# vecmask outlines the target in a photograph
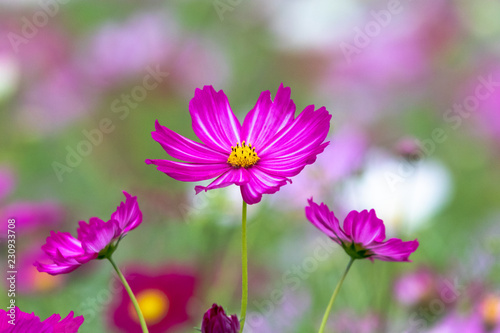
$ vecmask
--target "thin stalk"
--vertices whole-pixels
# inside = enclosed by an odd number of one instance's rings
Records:
[[[240,318],[241,322],[240,333],[242,333],[244,326],[245,322],[248,299],[248,266],[247,243],[247,232],[246,228],[247,212],[247,203],[243,200],[242,209],[242,249],[242,289],[241,312]]]
[[[111,257],[108,257],[108,259],[114,268],[119,277],[127,292],[130,298],[137,313],[143,333],[149,333],[145,320],[139,305],[128,283],[120,270]]]
[[[318,333],[323,333],[325,329],[328,318],[335,299],[346,276],[349,271],[349,270],[355,259],[351,258],[341,279],[338,283],[333,293],[329,303],[326,310]]]

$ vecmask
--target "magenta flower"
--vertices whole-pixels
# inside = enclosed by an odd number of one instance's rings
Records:
[[[222,306],[218,306],[217,304],[213,304],[211,309],[208,310],[204,315],[202,323],[201,332],[204,333],[238,333],[240,329],[240,324],[236,315],[227,316]]]
[[[135,295],[140,308],[147,324],[150,333],[161,333],[184,328],[191,318],[188,309],[189,302],[193,298],[198,278],[190,268],[175,266],[168,266],[153,270],[142,267],[137,267],[126,270],[125,277],[129,282],[130,287]],[[116,296],[110,309],[108,320],[111,327],[125,333],[134,333],[142,331],[137,315],[132,311],[133,307],[130,297],[123,287]]]
[[[408,262],[410,254],[416,250],[419,244],[417,240],[404,242],[400,239],[393,238],[385,241],[385,227],[382,220],[378,219],[373,209],[369,211],[365,210],[360,212],[356,211],[351,211],[345,219],[342,227],[332,211],[323,203],[318,205],[311,199],[308,200],[309,206],[305,208],[306,217],[310,222],[334,241],[341,245],[346,252],[354,259],[360,259],[367,258],[373,261],[375,259],[386,261],[403,261]]]
[[[94,217],[90,218],[89,223],[82,221],[79,222],[79,227],[77,231],[78,237],[74,238],[69,232],[51,232],[51,236],[47,238],[46,244],[42,246],[42,249],[54,263],[46,264],[35,262],[35,265],[40,272],[46,272],[52,275],[67,273],[71,272],[90,260],[107,258],[113,253],[121,239],[131,230],[136,228],[142,221],[142,213],[139,208],[136,197],[132,197],[128,193],[124,191],[126,202],[121,202],[109,221],[105,222],[98,218]]]
[[[61,320],[61,316],[58,314],[54,314],[42,322],[40,318],[33,313],[30,314],[23,312],[17,307],[7,310],[0,309],[0,332],[5,333],[25,333],[29,332],[44,333],[58,333],[62,332],[67,333],[77,333],[84,320],[83,316],[74,317],[74,313],[71,311],[65,318]]]
[[[189,107],[194,132],[203,143],[196,142],[186,138],[161,125],[157,120],[152,136],[171,156],[187,162],[147,159],[146,164],[155,164],[159,170],[179,181],[201,181],[218,177],[207,186],[195,186],[196,193],[234,184],[240,186],[243,199],[248,204],[258,203],[264,193],[271,194],[276,192],[307,165],[313,163],[328,144],[324,141],[329,130],[331,116],[324,107],[315,111],[313,105],[307,106],[300,115],[295,118],[295,105],[290,98],[291,90],[280,85],[275,98],[271,102],[270,91],[262,92],[254,108],[246,115],[242,126],[234,114],[223,91],[216,92],[212,86],[205,86],[203,90],[197,89]]]

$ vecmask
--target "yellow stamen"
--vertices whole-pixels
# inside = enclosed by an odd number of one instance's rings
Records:
[[[166,295],[161,291],[157,289],[147,289],[140,292],[136,295],[137,300],[143,314],[145,320],[148,325],[153,325],[161,321],[167,315],[169,308],[169,301]],[[137,314],[131,302],[129,308],[129,313],[132,318],[139,324],[139,320]]]
[[[231,153],[227,161],[230,164],[234,167],[242,167],[247,168],[257,163],[258,160],[260,159],[255,151],[255,147],[250,144],[246,145],[245,141],[243,141],[241,147],[239,145],[239,141],[235,147],[231,146]]]

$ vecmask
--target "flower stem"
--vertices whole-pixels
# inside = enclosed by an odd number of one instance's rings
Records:
[[[351,258],[341,279],[338,283],[333,293],[329,303],[326,310],[318,333],[323,333],[325,329],[328,318],[333,304],[336,297],[345,278],[349,270],[355,259],[356,258]]]
[[[242,292],[241,309],[241,313],[240,317],[241,323],[240,333],[242,333],[244,327],[246,315],[247,306],[248,298],[248,272],[247,241],[247,232],[246,228],[247,212],[247,203],[243,200],[242,209]]]
[[[137,301],[128,283],[120,270],[111,257],[108,257],[108,259],[114,268],[119,277],[127,292],[130,298],[137,313],[143,333],[149,333],[144,317]]]

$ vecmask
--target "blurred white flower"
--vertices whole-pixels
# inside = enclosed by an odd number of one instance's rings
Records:
[[[436,160],[427,159],[416,162],[409,162],[379,151],[374,151],[367,159],[366,168],[361,176],[347,180],[338,197],[338,202],[345,211],[356,209],[375,209],[377,215],[384,221],[389,233],[410,232],[422,227],[427,222],[446,204],[450,197],[452,184],[449,172],[444,165]]]

